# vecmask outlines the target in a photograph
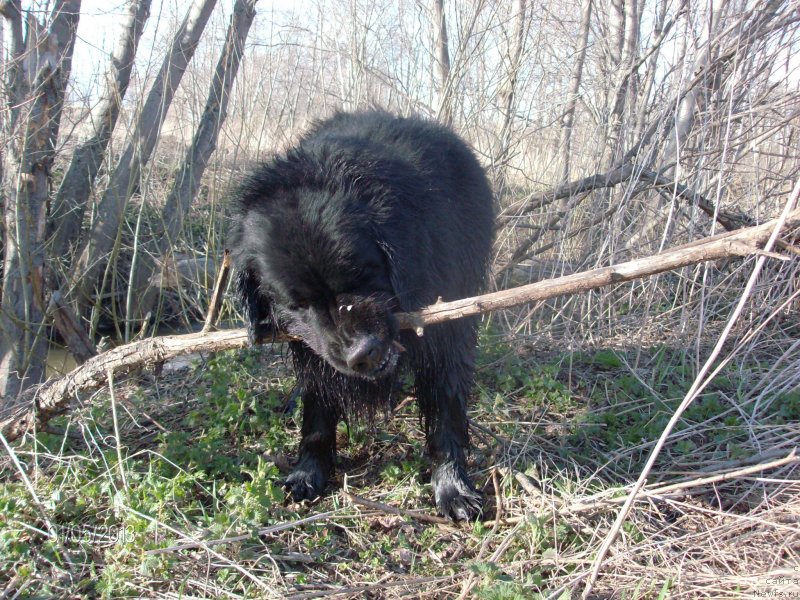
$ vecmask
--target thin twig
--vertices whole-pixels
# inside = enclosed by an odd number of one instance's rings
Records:
[[[269,592],[273,596],[278,596],[265,583],[246,569],[236,562],[229,559],[211,548],[209,543],[198,541],[193,541],[196,547],[200,548],[207,552],[225,564],[239,572],[245,577],[254,583],[257,587],[265,592]],[[125,510],[158,526],[178,536],[186,538],[189,537],[179,530],[146,514],[140,512],[126,505]]]
[[[122,447],[117,410],[117,403],[114,385],[113,370],[109,369],[107,376],[111,407],[112,411],[112,418],[114,430],[116,451],[118,464],[118,470],[123,487],[127,493],[128,486],[124,468],[124,464],[122,452]]]
[[[338,511],[329,511],[321,513],[317,513],[298,520],[280,524],[261,529],[255,533],[251,533],[212,540],[196,540],[191,538],[188,534],[180,533],[181,537],[191,540],[184,543],[178,544],[168,547],[149,550],[145,554],[154,555],[175,552],[182,550],[211,547],[212,546],[235,543],[244,541],[263,536],[270,535],[310,523],[325,520],[337,515]],[[343,515],[338,515],[339,518],[356,518],[355,516]]]
[[[453,527],[453,522],[445,518],[415,511],[411,511],[395,507],[382,503],[366,499],[348,492],[343,492],[344,496],[352,503],[358,505],[374,510],[386,513],[405,517],[432,524],[449,526]]]
[[[725,481],[729,481],[757,473],[774,469],[791,464],[800,463],[800,458],[794,448],[787,456],[774,460],[749,466],[731,471],[709,475],[671,484],[643,488],[641,492],[642,499],[653,500],[668,500],[670,496],[685,492],[690,489],[697,488]],[[601,498],[569,504],[564,503],[553,512],[560,516],[566,516],[606,509],[623,504],[629,495],[613,498]],[[484,525],[488,527],[498,523],[502,525],[513,525],[526,520],[532,516],[530,512],[523,515],[490,521],[485,521]],[[624,490],[609,490],[606,494],[617,493]]]
[[[451,581],[464,575],[458,572],[458,574],[439,576],[423,577],[393,581],[380,582],[362,586],[349,586],[335,589],[314,591],[290,595],[286,596],[286,600],[308,600],[313,598],[328,597],[340,595],[346,595],[352,598],[364,597],[368,592],[395,587],[409,587],[422,585],[432,583],[442,583]]]

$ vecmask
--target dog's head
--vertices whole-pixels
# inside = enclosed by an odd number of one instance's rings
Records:
[[[302,337],[305,343],[330,364],[343,374],[370,379],[378,379],[394,372],[402,347],[397,340],[397,324],[392,312],[392,300],[380,294],[365,296],[354,294],[336,294],[334,303],[301,303],[278,307],[278,319],[289,333]]]
[[[269,305],[269,314],[247,314],[252,324],[269,318],[282,330],[300,337],[317,354],[343,374],[374,380],[386,376],[395,370],[402,347],[397,340],[398,329],[394,311],[398,309],[390,273],[391,261],[374,228],[375,222],[342,197],[296,193],[266,210],[252,209],[240,218],[236,240],[239,269],[244,269],[258,284],[239,291],[246,306]]]

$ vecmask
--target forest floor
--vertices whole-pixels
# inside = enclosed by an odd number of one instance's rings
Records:
[[[560,349],[556,340],[523,341],[485,330],[482,334],[476,385],[470,411],[472,446],[469,470],[485,497],[483,521],[466,524],[435,523],[423,434],[410,390],[399,390],[393,414],[339,428],[339,469],[325,496],[312,503],[288,502],[280,483],[296,454],[300,412],[292,395],[294,380],[280,347],[264,347],[197,358],[190,366],[164,371],[158,378],[146,371],[76,401],[70,413],[16,444],[0,465],[0,596],[5,597],[378,598],[577,598],[585,587],[595,557],[642,466],[696,374],[695,349],[682,348],[679,339],[642,346],[620,338],[577,350]],[[590,598],[725,598],[794,597],[800,587],[800,500],[797,461],[788,458],[800,438],[800,390],[765,397],[755,392],[770,377],[770,357],[726,367],[681,418],[604,561]]]

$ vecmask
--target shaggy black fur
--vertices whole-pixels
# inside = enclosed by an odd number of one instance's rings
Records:
[[[344,416],[373,413],[376,406],[386,406],[399,363],[410,367],[415,377],[415,391],[425,425],[427,449],[433,461],[432,484],[439,512],[455,519],[473,519],[480,511],[480,498],[465,470],[465,452],[468,446],[466,403],[472,384],[476,321],[470,318],[429,326],[421,338],[409,331],[398,331],[394,311],[414,311],[441,298],[446,301],[476,295],[483,288],[493,237],[494,212],[491,191],[483,170],[469,148],[455,134],[440,125],[414,118],[399,118],[380,111],[338,115],[316,124],[291,150],[256,169],[243,185],[237,199],[231,244],[251,339],[258,342],[273,325],[303,338],[290,346],[303,400],[303,422],[298,464],[286,483],[295,499],[312,498],[322,493],[335,466],[335,424]]]

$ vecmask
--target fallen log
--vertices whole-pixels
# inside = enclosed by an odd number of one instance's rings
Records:
[[[702,239],[647,257],[475,297],[448,302],[438,302],[413,313],[399,313],[397,317],[401,328],[412,329],[422,336],[426,326],[453,319],[462,318],[564,295],[571,295],[711,260],[765,253],[758,247],[767,240],[778,223],[773,221]],[[0,417],[0,431],[9,441],[18,438],[34,425],[41,427],[52,417],[65,411],[71,399],[79,393],[100,387],[107,381],[108,373],[123,372],[146,365],[161,364],[172,358],[191,353],[215,352],[244,347],[247,343],[246,330],[235,329],[151,338],[116,347],[91,358],[67,374],[40,385],[31,398],[14,404],[6,402]],[[794,210],[787,218],[784,227],[786,248],[790,246],[797,232],[793,232],[800,224],[800,210]],[[290,338],[284,334],[276,333],[274,341],[284,341]],[[786,256],[770,252],[765,254],[777,259],[788,260]]]

